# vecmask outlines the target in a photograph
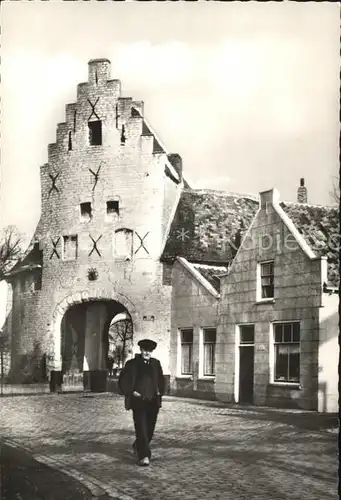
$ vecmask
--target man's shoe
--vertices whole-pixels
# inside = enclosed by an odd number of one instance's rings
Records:
[[[139,465],[142,466],[148,466],[150,463],[150,461],[148,457],[146,457],[142,458],[139,462]]]

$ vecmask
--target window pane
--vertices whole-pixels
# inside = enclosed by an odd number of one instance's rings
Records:
[[[191,374],[192,372],[192,345],[190,344],[183,344],[181,347],[181,373],[184,374]]]
[[[295,342],[299,342],[300,340],[300,324],[298,323],[293,323],[293,341]]]
[[[205,329],[204,332],[204,342],[210,342],[215,343],[216,341],[216,329],[212,329],[214,328],[210,329]]]
[[[275,324],[275,343],[282,342],[282,324]]]
[[[273,275],[273,264],[271,261],[270,263],[266,263],[261,265],[261,274],[262,276],[266,276]]]
[[[287,381],[288,379],[288,347],[286,346],[276,346],[276,357],[275,380],[278,381]]]
[[[191,329],[181,330],[182,340],[182,342],[187,343],[192,343],[193,341],[193,330]]]
[[[205,344],[204,347],[204,375],[214,375],[214,364],[215,350],[215,346],[212,342],[211,344]]]
[[[263,276],[267,276],[269,273],[269,268],[268,264],[262,264],[261,267],[261,275]]]
[[[300,368],[300,355],[298,347],[297,350],[293,349],[290,349],[289,362],[289,381],[292,382],[299,382]]]
[[[253,344],[254,342],[254,325],[246,325],[240,327],[240,343],[249,343]]]
[[[292,342],[292,324],[284,324],[284,342]]]
[[[274,286],[272,285],[268,285],[270,286],[262,286],[262,298],[273,298],[274,296]]]

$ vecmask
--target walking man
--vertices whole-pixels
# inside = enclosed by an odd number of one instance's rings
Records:
[[[155,358],[151,357],[152,351],[156,349],[157,343],[149,339],[145,339],[138,342],[140,349],[140,354],[135,355],[134,359],[128,361],[120,374],[118,383],[120,391],[125,397],[125,408],[133,411],[133,416],[136,438],[133,444],[133,452],[137,456],[139,465],[148,467],[151,457],[150,443],[153,436],[159,410],[161,406],[161,400],[164,393],[165,386],[163,372],[160,361]]]

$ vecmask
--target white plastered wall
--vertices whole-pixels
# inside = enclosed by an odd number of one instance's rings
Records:
[[[319,346],[318,358],[319,362],[318,371],[318,412],[338,412],[338,377],[339,349],[338,341],[339,325],[339,317],[338,312],[339,302],[339,298],[337,294],[329,295],[324,293],[323,298],[323,307],[320,308],[320,313]]]

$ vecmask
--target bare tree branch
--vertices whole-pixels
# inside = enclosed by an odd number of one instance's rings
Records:
[[[119,355],[120,359],[119,360],[121,365],[123,366],[127,355],[127,349],[132,342],[133,338],[133,326],[131,320],[120,320],[110,326],[109,335],[115,347],[114,348],[115,356]]]
[[[7,226],[2,232],[0,239],[0,282],[4,279],[6,274],[16,263],[22,256],[23,253],[22,248],[22,239],[15,226]]]

